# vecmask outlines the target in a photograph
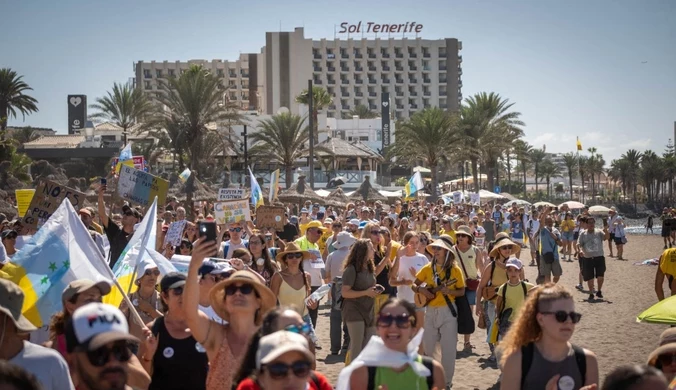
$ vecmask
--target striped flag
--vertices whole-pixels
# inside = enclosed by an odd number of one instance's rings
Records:
[[[271,173],[270,185],[269,198],[270,199],[268,199],[271,204],[277,197],[279,188],[280,176],[280,169],[278,169]]]
[[[424,185],[420,172],[415,172],[408,182],[405,187],[405,197],[407,198],[416,193],[417,191],[423,189]]]
[[[263,196],[261,188],[252,172],[249,167],[251,186],[251,202],[254,206],[255,209],[264,204]]]
[[[119,157],[118,163],[116,164],[115,173],[119,174],[122,165],[126,165],[134,168],[134,163],[132,153],[132,147],[130,141],[121,151]]]
[[[183,183],[186,183],[191,174],[191,170],[188,168],[187,168],[178,176],[179,180]]]
[[[579,137],[575,137],[577,138],[576,143],[577,149],[578,151],[582,151],[582,145],[580,139],[579,141]]]

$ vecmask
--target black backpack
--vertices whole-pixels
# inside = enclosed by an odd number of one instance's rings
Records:
[[[525,379],[531,367],[533,359],[535,344],[532,342],[521,348],[522,356],[521,383],[521,387],[523,390],[525,383]],[[576,361],[582,380],[582,384],[584,385],[586,378],[586,356],[583,349],[575,345],[572,345]]]
[[[434,386],[434,373],[433,358],[426,356],[420,355],[421,361],[425,367],[429,369],[431,374],[428,376],[426,378],[428,389],[432,389]],[[375,381],[377,366],[367,366],[368,372],[368,381],[367,390],[375,390]]]

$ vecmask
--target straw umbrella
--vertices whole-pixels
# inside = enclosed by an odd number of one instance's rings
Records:
[[[193,180],[193,189],[192,193],[193,201],[214,201],[218,198],[218,193],[200,181],[195,177]],[[175,196],[178,200],[183,201],[187,200],[188,182],[182,184],[179,180],[174,183],[175,186],[169,189],[168,194]],[[177,187],[176,184],[180,184]]]
[[[387,201],[388,198],[379,193],[376,189],[373,188],[370,182],[370,177],[367,175],[364,176],[364,181],[357,190],[348,197],[349,199],[369,201],[373,202],[376,201]]]
[[[315,203],[325,204],[325,200],[313,191],[305,181],[306,177],[305,175],[300,175],[297,182],[291,185],[291,187],[281,191],[278,195],[279,201],[286,203],[298,204],[300,207],[303,202],[308,201]]]

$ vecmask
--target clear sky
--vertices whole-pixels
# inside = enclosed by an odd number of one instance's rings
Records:
[[[134,0],[0,0],[3,15],[0,36],[0,67],[13,67],[34,89],[32,95],[39,100],[39,113],[9,121],[11,125],[28,125],[53,128],[60,133],[66,133],[67,121],[66,95],[87,94],[90,103],[110,89],[114,81],[125,82],[133,76],[133,62],[139,60],[237,59],[239,52],[259,52],[265,41],[265,31],[292,31],[294,27],[305,26],[305,37],[333,39],[334,25],[344,22],[372,21],[382,23],[402,23],[413,21],[424,25],[421,37],[431,39],[453,37],[463,41],[463,97],[482,91],[495,91],[515,104],[514,109],[522,113],[527,140],[538,147],[546,144],[548,152],[574,151],[576,135],[580,137],[584,148],[597,147],[607,161],[619,157],[627,148],[652,149],[661,154],[669,138],[673,138],[676,118],[676,0],[518,0],[332,1],[318,1]]]

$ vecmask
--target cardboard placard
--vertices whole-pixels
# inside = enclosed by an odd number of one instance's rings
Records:
[[[36,189],[29,206],[24,216],[24,224],[31,227],[36,228],[41,227],[57,209],[66,197],[69,199],[74,209],[78,210],[83,206],[85,199],[85,194],[76,190],[67,187],[51,181],[43,181]]]
[[[217,201],[239,200],[245,198],[245,189],[241,188],[220,188],[219,191]]]
[[[164,241],[164,245],[169,244],[173,246],[179,246],[181,242],[183,231],[185,227],[187,220],[176,221],[171,223],[169,227]]]
[[[158,199],[158,205],[161,206],[165,204],[168,190],[169,182],[165,180],[150,174],[125,165],[121,166],[117,189],[118,194],[124,199],[144,206],[151,205],[156,195]]]
[[[285,216],[284,218],[285,209],[284,207],[274,206],[259,206],[256,210],[256,227],[261,228],[273,228],[277,231],[283,231],[285,222]]]
[[[248,198],[247,199],[239,200],[223,202],[214,202],[214,215],[217,224],[225,224],[244,221],[251,221]]]
[[[470,196],[470,200],[473,205],[479,205],[480,203],[480,194],[476,193],[471,193]]]
[[[18,217],[23,217],[28,209],[35,193],[35,189],[18,189],[14,191],[17,204],[18,212]]]

